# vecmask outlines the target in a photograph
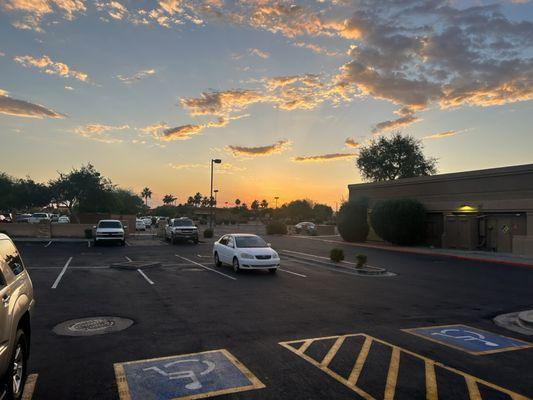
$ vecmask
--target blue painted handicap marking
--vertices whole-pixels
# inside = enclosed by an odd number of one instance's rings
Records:
[[[405,331],[424,338],[476,355],[480,355],[533,347],[533,344],[482,330],[465,325],[447,325],[443,326],[436,326],[408,329],[403,330]]]
[[[250,371],[226,350],[217,350],[205,352],[115,364],[115,371],[121,400],[169,400],[207,398],[212,396],[249,390],[263,388],[264,386]]]

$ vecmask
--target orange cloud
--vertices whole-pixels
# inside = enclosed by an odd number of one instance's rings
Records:
[[[241,146],[231,145],[226,146],[226,150],[230,151],[235,157],[241,156],[252,157],[262,156],[280,153],[284,151],[289,148],[291,142],[287,140],[279,140],[273,144],[264,146],[248,147]]]
[[[353,153],[331,153],[329,154],[318,155],[306,156],[300,156],[293,158],[293,161],[298,162],[320,162],[333,161],[341,159],[351,158],[357,155]]]
[[[86,124],[88,125],[77,127],[74,131],[75,133],[83,137],[87,138],[104,143],[110,144],[123,142],[123,140],[115,137],[109,136],[109,132],[129,129],[131,128],[127,125],[114,126],[101,124]]]
[[[13,116],[32,118],[63,118],[66,116],[44,106],[32,103],[27,101],[15,99],[9,96],[7,91],[0,89],[0,113]]]
[[[56,62],[52,60],[46,55],[44,55],[40,58],[35,58],[28,55],[24,56],[17,56],[13,59],[25,67],[35,67],[42,70],[45,74],[58,75],[65,78],[69,78],[71,77],[77,79],[81,81],[86,81],[88,77],[86,73],[80,72],[75,70],[71,68],[67,65],[61,62]]]
[[[437,139],[454,136],[458,134],[459,132],[452,130],[447,130],[449,131],[445,131],[437,133],[423,137],[423,139]]]

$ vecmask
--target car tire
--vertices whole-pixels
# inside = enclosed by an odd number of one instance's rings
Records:
[[[238,259],[236,258],[238,257],[234,257],[233,262],[233,269],[235,273],[239,273],[241,271]]]
[[[120,242],[120,246],[125,246],[126,242],[125,244],[125,240],[123,240]]]
[[[176,238],[173,236],[171,238],[171,244],[175,245],[177,242]]]
[[[277,268],[270,268],[269,271],[269,273],[274,274],[278,273],[277,272]]]
[[[215,267],[221,267],[222,265],[222,264],[219,258],[218,253],[215,253],[214,258]]]
[[[196,237],[193,241],[194,244],[198,244],[199,243],[199,239],[197,238]]]
[[[22,397],[27,376],[27,371],[28,349],[27,339],[25,333],[22,329],[19,329],[16,335],[14,351],[10,363],[9,368],[6,375],[7,379],[7,384],[6,399],[15,400],[21,399]]]

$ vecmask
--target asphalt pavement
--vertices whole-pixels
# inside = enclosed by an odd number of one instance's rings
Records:
[[[533,337],[505,330],[491,322],[496,315],[533,308],[533,270],[524,268],[344,246],[347,261],[354,261],[357,253],[367,254],[369,264],[385,268],[397,275],[389,277],[358,276],[311,262],[282,257],[282,269],[276,275],[263,271],[245,271],[237,274],[229,267],[215,268],[211,256],[212,243],[170,245],[164,242],[130,240],[127,247],[111,246],[88,247],[88,243],[16,242],[34,284],[37,305],[33,324],[30,372],[37,377],[33,399],[168,399],[172,398],[273,399],[522,399],[533,398]],[[267,239],[276,250],[288,250],[310,256],[328,256],[332,243],[271,235]],[[56,334],[53,327],[68,320],[88,318],[86,323],[74,326],[101,334],[106,328],[105,317],[118,317],[134,322],[126,329],[105,334],[66,336]],[[110,268],[111,264],[127,260],[159,262],[158,268],[124,270]],[[425,331],[416,328],[439,327]]]

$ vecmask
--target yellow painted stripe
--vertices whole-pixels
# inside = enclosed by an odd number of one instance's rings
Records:
[[[367,357],[369,352],[372,341],[372,338],[368,336],[365,336],[365,340],[362,347],[354,366],[348,378],[348,384],[355,386]]]
[[[344,336],[340,336],[335,342],[322,361],[321,364],[322,367],[327,367],[343,343],[346,337]]]
[[[437,384],[436,380],[435,367],[434,363],[429,361],[430,360],[425,360],[425,368],[426,396],[426,400],[438,400],[438,391]]]
[[[34,392],[38,376],[38,374],[32,374],[27,377],[23,392],[21,399],[22,400],[31,400]]]
[[[309,347],[314,341],[314,339],[310,339],[305,341],[304,341],[303,345],[297,350],[298,352],[303,354]]]
[[[400,348],[394,347],[392,351],[386,383],[385,393],[384,400],[393,400],[394,398],[395,390],[397,383],[399,365],[400,355]]]
[[[481,400],[481,397],[478,386],[476,382],[473,378],[469,376],[465,376],[465,378],[469,394],[470,400]]]

